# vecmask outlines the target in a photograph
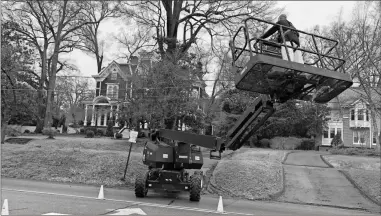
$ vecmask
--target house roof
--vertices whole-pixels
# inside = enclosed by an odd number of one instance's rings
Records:
[[[338,108],[339,106],[344,107],[351,107],[361,101],[365,103],[370,103],[368,102],[366,93],[361,88],[357,87],[353,87],[347,89],[335,98],[330,101],[329,103],[329,107],[334,108]],[[371,92],[371,97],[373,102],[378,104],[378,108],[379,106],[381,109],[381,95],[374,91]]]

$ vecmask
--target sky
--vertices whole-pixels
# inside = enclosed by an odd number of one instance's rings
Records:
[[[311,28],[316,25],[329,25],[332,21],[336,19],[341,9],[344,20],[349,20],[356,1],[279,1],[277,6],[284,7],[284,12],[287,16],[289,21],[291,21],[296,28],[302,30],[306,30]],[[118,46],[112,38],[111,34],[118,34],[122,26],[111,20],[104,23],[100,26],[102,37],[106,38],[107,42],[107,49],[105,52],[105,58],[102,66],[106,67],[112,60],[116,60],[115,52],[117,54]],[[95,57],[86,54],[80,51],[76,50],[64,57],[68,59],[79,69],[81,76],[89,76],[97,74],[97,67]],[[211,87],[214,82],[207,82],[206,92],[210,94],[212,89]],[[211,79],[210,75],[207,79]]]

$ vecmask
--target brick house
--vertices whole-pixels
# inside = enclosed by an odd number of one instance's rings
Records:
[[[376,148],[376,136],[380,135],[381,119],[377,118],[373,119],[369,109],[369,103],[365,100],[364,93],[359,87],[352,87],[343,92],[339,96],[328,103],[328,106],[330,110],[330,114],[328,117],[328,127],[321,135],[317,137],[318,146],[331,146],[331,141],[336,134],[340,134],[344,144],[347,147],[357,147]],[[381,112],[381,98],[375,93],[371,99],[378,104],[378,108]],[[375,130],[373,124],[373,120],[375,121],[377,125],[378,131]]]
[[[132,76],[135,74],[142,75],[147,72],[152,68],[153,60],[151,53],[144,52],[140,52],[138,56],[132,57],[130,63],[120,63],[113,61],[104,68],[103,68],[99,74],[93,75],[96,85],[95,98],[83,102],[85,112],[84,119],[84,126],[95,126],[98,128],[106,128],[109,120],[113,121],[114,127],[119,127],[117,110],[118,111],[122,110],[128,103],[129,99],[135,97],[139,94],[138,91],[133,90],[133,83]],[[205,92],[205,84],[201,81],[193,84],[192,89],[196,98],[203,98],[207,96]],[[147,129],[147,123],[139,125],[141,129]],[[199,109],[203,109],[202,104]]]

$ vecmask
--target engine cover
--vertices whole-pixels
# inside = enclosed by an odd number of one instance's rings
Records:
[[[173,164],[174,162],[174,152],[173,147],[170,146],[162,142],[156,142],[148,141],[143,151],[143,163],[150,166],[154,168],[161,168],[163,165],[168,164]]]
[[[163,142],[155,141],[148,141],[145,146],[143,153],[143,163],[153,168],[178,169],[183,169],[181,168],[190,169],[200,169],[203,164],[203,157],[201,151],[187,143],[177,143],[175,147],[173,147]]]

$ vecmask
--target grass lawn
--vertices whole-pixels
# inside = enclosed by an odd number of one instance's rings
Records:
[[[119,180],[123,176],[129,148],[129,143],[125,140],[116,140],[109,138],[97,138],[67,137],[59,136],[54,139],[46,139],[42,136],[22,145],[6,143],[2,145],[2,153],[1,157],[2,163],[2,176],[6,177],[66,182],[93,184],[99,185],[102,184],[109,187],[122,186],[130,187],[134,185],[134,179],[137,172],[148,169],[142,162],[142,153],[145,140],[140,139],[137,144],[133,144],[128,171],[126,177],[126,182]]]
[[[225,158],[219,162],[214,171],[211,182],[219,188],[223,189],[226,196],[239,197],[250,199],[269,199],[270,196],[282,190],[282,166],[281,162],[286,152],[287,151],[281,150],[257,149],[241,148],[243,149],[238,150],[229,158]]]
[[[381,173],[380,158],[374,157],[351,156],[341,155],[325,155],[324,158],[336,168],[340,169],[346,172],[356,183],[362,190],[375,199],[379,202],[381,202],[381,183],[380,179],[381,177]]]

